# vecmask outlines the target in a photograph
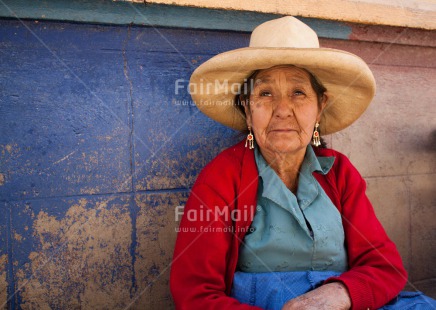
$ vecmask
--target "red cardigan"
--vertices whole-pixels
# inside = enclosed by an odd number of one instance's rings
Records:
[[[185,208],[177,238],[171,270],[170,281],[171,292],[177,309],[257,309],[254,307],[240,303],[229,295],[238,260],[239,246],[252,222],[256,205],[258,182],[258,174],[253,151],[245,148],[243,141],[222,152],[203,169],[193,187]],[[315,148],[316,156],[335,156],[335,161],[333,167],[326,176],[314,172],[314,176],[341,213],[345,235],[349,269],[338,277],[330,278],[325,282],[340,281],[347,287],[352,301],[352,309],[377,309],[395,297],[404,286],[407,280],[407,275],[396,247],[388,237],[376,217],[371,204],[365,194],[366,185],[364,180],[345,156],[333,150]]]

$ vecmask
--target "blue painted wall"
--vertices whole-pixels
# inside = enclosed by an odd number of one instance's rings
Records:
[[[156,227],[177,226],[173,216],[175,207],[183,204],[200,169],[222,149],[237,140],[237,133],[209,120],[194,107],[185,88],[175,92],[176,81],[180,79],[179,85],[186,86],[192,71],[202,62],[217,53],[246,45],[249,35],[242,34],[158,28],[91,25],[25,21],[0,20],[0,172],[1,176],[0,195],[1,211],[0,226],[1,240],[0,255],[5,257],[3,272],[9,292],[8,303],[11,308],[47,305],[57,308],[71,307],[81,300],[78,296],[95,280],[100,287],[105,281],[123,283],[123,288],[115,287],[107,297],[117,296],[117,289],[129,292],[116,307],[124,307],[151,282],[149,273],[161,273],[154,258],[149,260],[150,253],[141,252],[146,242],[157,242]],[[167,266],[171,257],[175,230],[159,254]],[[106,248],[112,249],[115,256],[99,267],[88,256],[99,258]],[[69,269],[78,267],[73,253],[87,265],[79,268],[83,278],[74,280]],[[84,228],[86,224],[99,218],[99,213],[106,216],[94,230]],[[35,283],[25,284],[29,279],[36,279],[47,288],[36,295]],[[56,285],[51,273],[62,273],[62,293]],[[155,221],[147,226],[147,211],[163,208],[155,214]],[[101,238],[97,245],[79,249],[79,243]],[[102,227],[122,239],[100,237]],[[40,258],[51,261],[39,271],[35,269]],[[165,292],[166,303],[170,302],[169,292]],[[80,222],[83,227],[72,230]],[[72,245],[76,250],[65,251]],[[90,279],[99,276],[101,281]],[[103,276],[107,271],[112,277]],[[80,241],[83,234],[87,237]]]

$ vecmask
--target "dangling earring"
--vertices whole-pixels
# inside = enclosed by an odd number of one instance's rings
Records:
[[[319,132],[318,131],[319,124],[320,123],[316,122],[315,127],[313,134],[313,145],[317,147],[320,145],[321,145]]]
[[[254,147],[254,137],[251,131],[251,129],[252,128],[248,127],[249,133],[247,136],[245,146],[246,148],[248,144],[248,148],[250,149],[253,149]]]

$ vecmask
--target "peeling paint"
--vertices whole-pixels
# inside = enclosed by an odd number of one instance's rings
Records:
[[[0,145],[1,155],[4,156],[8,155],[11,156],[16,156],[20,151],[18,144],[14,143],[10,143],[5,145]]]
[[[135,200],[140,209],[137,219],[137,245],[136,254],[138,258],[134,267],[139,290],[135,297],[135,306],[141,305],[140,309],[171,309],[174,307],[169,290],[169,274],[172,255],[176,237],[175,228],[179,225],[175,220],[175,207],[185,202],[189,193],[184,193],[151,194],[137,195]]]
[[[195,145],[191,145],[185,146],[186,150],[174,148],[170,142],[167,147],[159,150],[159,145],[152,149],[158,150],[158,158],[152,157],[145,162],[147,175],[142,176],[140,172],[138,176],[139,179],[136,185],[136,190],[141,190],[167,188],[190,188],[195,181],[200,170],[217,154],[224,148],[229,145],[225,144],[231,144],[231,139],[226,142],[222,141],[212,145],[208,144],[207,141],[196,141]],[[155,135],[157,141],[170,141],[175,137],[169,137],[162,133],[153,132],[149,134]],[[137,171],[141,171],[139,168]]]
[[[37,215],[33,225],[34,236],[39,242],[39,246],[29,254],[29,263],[17,272],[18,284],[21,289],[22,309],[47,308],[67,309],[78,308],[104,308],[109,309],[124,308],[129,301],[129,292],[132,269],[130,264],[131,260],[128,250],[130,239],[131,224],[127,202],[121,204],[115,203],[112,198],[105,200],[92,202],[87,199],[81,199],[70,207],[64,216],[60,220],[44,211],[40,211]]]
[[[23,240],[23,236],[17,233],[14,233],[14,239],[19,242]]]
[[[94,186],[96,187],[84,187],[80,189],[80,193],[83,194],[87,194],[91,195],[99,193],[101,190],[99,186]]]
[[[12,145],[9,144],[5,146],[5,148],[8,152],[10,155],[12,153],[12,149],[13,149]]]
[[[0,256],[0,308],[3,309],[7,309],[7,298],[8,300],[7,291],[8,284],[7,279],[7,267],[8,259],[6,254]]]
[[[4,174],[0,173],[0,186],[3,186],[5,182],[5,178]]]

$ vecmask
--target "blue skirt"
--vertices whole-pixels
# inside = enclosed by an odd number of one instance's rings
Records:
[[[251,273],[237,272],[235,273],[231,295],[242,303],[260,307],[264,309],[276,309],[280,310],[287,301],[310,291],[320,286],[327,278],[340,275],[338,272],[324,271],[300,271],[298,272],[282,272],[260,273]],[[388,310],[432,310],[436,309],[436,301],[426,296],[420,292],[409,292],[403,291],[389,303],[379,309]]]

